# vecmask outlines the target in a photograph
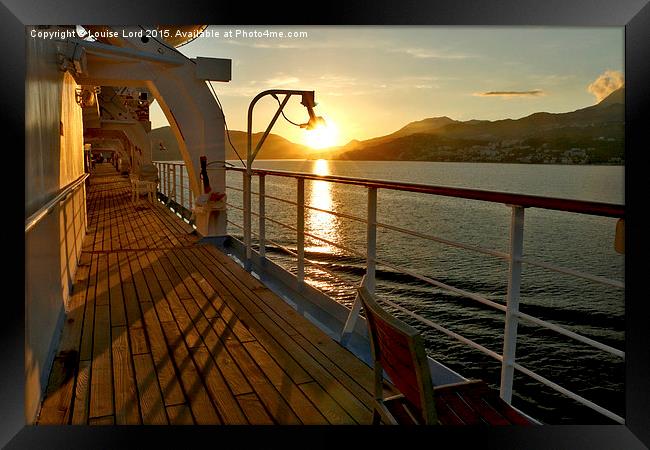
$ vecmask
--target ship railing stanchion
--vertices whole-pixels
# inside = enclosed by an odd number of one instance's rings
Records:
[[[261,258],[265,258],[265,176],[262,172],[258,176],[258,181],[259,185],[258,189],[259,199],[259,254]]]
[[[173,182],[171,178],[172,172],[172,166],[169,164],[167,164],[167,177],[168,181],[167,192],[167,206],[170,203],[172,194],[172,188]]]
[[[181,206],[185,207],[184,196],[184,167],[182,164],[180,167],[179,181],[180,187],[180,202]]]
[[[297,272],[296,276],[298,283],[298,287],[300,288],[304,282],[304,209],[304,178],[300,177],[297,180],[297,253],[298,257],[297,264]]]
[[[511,205],[512,210],[510,230],[509,268],[508,291],[507,289],[503,353],[500,386],[500,396],[506,403],[511,403],[517,338],[517,332],[522,266],[524,227],[524,206]]]
[[[245,258],[246,259],[245,264],[248,270],[250,270],[252,253],[251,244],[251,187],[252,175],[249,167],[249,169],[243,173],[244,203],[244,230]]]
[[[176,171],[176,164],[172,164],[172,194],[174,202],[177,202],[177,190]]]
[[[376,256],[377,210],[377,188],[373,187],[368,187],[367,227],[367,240],[366,273],[362,280],[362,284],[370,291],[374,295],[376,282]],[[361,300],[357,293],[351,310],[341,332],[340,341],[341,345],[346,345],[352,333],[357,322],[361,307]]]
[[[372,295],[375,291],[376,254],[377,222],[377,188],[369,187],[368,190],[367,226],[367,262],[365,286]]]
[[[190,210],[191,212],[193,208],[194,210],[194,206],[192,203],[194,200],[194,193],[192,190],[192,186],[190,185],[187,189],[188,192],[190,197]]]
[[[167,199],[168,199],[169,187],[169,183],[168,164],[166,163],[163,164],[164,182],[164,194]]]

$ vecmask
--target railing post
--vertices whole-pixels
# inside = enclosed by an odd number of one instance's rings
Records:
[[[376,253],[377,221],[377,188],[371,187],[368,190],[367,221],[367,266],[365,282],[367,288],[370,293],[374,293],[375,289]]]
[[[165,182],[165,191],[164,193],[167,198],[168,201],[169,197],[169,167],[167,163],[164,164]]]
[[[173,199],[177,204],[177,191],[176,172],[176,164],[172,165],[172,189]]]
[[[181,206],[185,207],[184,200],[184,167],[182,164],[180,167],[180,172],[179,176],[180,176],[179,182],[180,188],[180,202]]]
[[[304,282],[304,178],[298,178],[297,181],[297,253],[298,257],[297,266],[297,272],[296,276],[300,285]]]
[[[366,273],[362,280],[362,284],[365,285],[369,292],[374,293],[376,283],[375,279],[376,269],[376,242],[377,220],[377,188],[371,187],[368,190],[367,227],[367,248]],[[350,312],[342,329],[339,341],[342,345],[346,346],[352,334],[358,318],[361,307],[361,301],[357,293]]]
[[[158,177],[159,177],[159,172],[160,174],[159,167],[159,163],[155,162],[152,162],[152,163],[154,166],[156,168]],[[157,192],[159,191],[158,187],[158,183],[156,186],[156,200],[157,198]]]
[[[500,396],[506,403],[511,403],[514,372],[515,355],[516,351],[518,317],[522,266],[521,259],[523,252],[524,216],[524,207],[512,205],[512,210],[510,230],[509,273],[504,333],[504,339],[500,387]]]
[[[171,200],[172,183],[171,176],[171,166],[169,163],[167,166],[167,176],[168,180],[167,193],[167,201],[168,205]]]
[[[244,236],[245,254],[246,264],[250,265],[252,256],[251,241],[251,187],[252,175],[247,171],[243,172],[244,204]]]
[[[192,187],[188,175],[188,183],[189,201],[189,208],[191,212],[194,208],[193,202],[194,196],[192,189]]]
[[[259,182],[259,186],[258,190],[259,196],[259,254],[261,258],[265,258],[265,174],[260,174],[258,178]]]

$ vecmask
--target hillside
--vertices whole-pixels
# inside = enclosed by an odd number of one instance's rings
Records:
[[[401,160],[544,163],[595,164],[620,164],[624,162],[624,104],[625,90],[621,88],[611,94],[596,105],[565,113],[538,112],[519,119],[457,121],[446,117],[435,117],[409,123],[393,133],[362,141],[354,140],[343,146],[317,151],[305,146],[294,143],[275,134],[269,135],[257,159],[298,159]],[[153,160],[181,160],[180,152],[169,126],[151,130]],[[246,159],[246,132],[230,131],[230,136],[242,159]],[[234,161],[237,157],[226,139],[226,159]],[[255,145],[263,133],[257,133],[252,136]],[[162,142],[167,150],[161,151],[158,142]]]
[[[269,134],[262,149],[259,153],[256,159],[304,159],[306,154],[314,151],[309,148],[292,142],[275,134]],[[170,127],[167,126],[154,129],[150,133],[152,145],[152,158],[154,161],[159,160],[181,160],[180,152],[176,140]],[[244,161],[246,160],[247,142],[246,132],[230,130],[230,137],[233,144]],[[226,160],[236,160],[238,159],[229,142],[226,139]],[[253,136],[253,147],[257,144],[263,133],[255,133]],[[161,150],[158,143],[162,142],[166,150]]]
[[[427,119],[409,124],[393,134],[364,141],[356,141],[353,146],[345,146],[338,159],[361,160],[413,160],[446,161],[507,162],[600,164],[605,163],[622,163],[624,156],[624,88],[620,88],[596,105],[566,113],[536,113],[520,119],[507,119],[494,121],[474,120],[464,122],[454,121],[446,117]]]

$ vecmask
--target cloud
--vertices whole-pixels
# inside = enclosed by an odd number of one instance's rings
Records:
[[[292,76],[286,76],[280,75],[273,78],[266,80],[265,83],[270,87],[274,87],[281,86],[298,83],[300,80],[299,78]]]
[[[546,95],[544,91],[537,89],[536,90],[522,91],[492,91],[480,93],[475,93],[474,96],[489,97],[502,97],[506,98],[519,97],[535,97],[542,96]]]
[[[559,74],[535,75],[529,75],[529,79],[536,84],[539,85],[555,86],[564,84],[575,78],[575,74],[565,74],[561,75]]]
[[[452,53],[444,51],[439,51],[434,49],[418,48],[405,48],[401,49],[396,49],[391,51],[396,52],[402,52],[407,54],[415,58],[422,59],[446,59],[455,60],[460,59],[475,58],[475,56],[466,54],[456,53]]]
[[[329,74],[325,74],[320,76],[316,82],[320,89],[339,89],[352,88],[359,85],[357,78],[343,75]]]
[[[607,70],[587,87],[587,91],[595,96],[598,103],[614,91],[624,86],[624,76],[622,72],[618,71]]]

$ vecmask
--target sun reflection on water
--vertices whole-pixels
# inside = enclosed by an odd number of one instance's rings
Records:
[[[338,228],[337,217],[327,213],[306,208],[307,215],[306,220],[306,227],[310,233],[324,238],[333,242],[337,241]],[[312,181],[306,194],[306,203],[310,206],[324,210],[333,210],[333,192],[332,194],[333,183],[325,181]],[[309,247],[305,247],[305,251],[327,253],[336,253],[336,249],[327,243],[314,239],[308,238]],[[318,175],[330,175],[329,161],[320,159],[313,162],[312,172]]]

